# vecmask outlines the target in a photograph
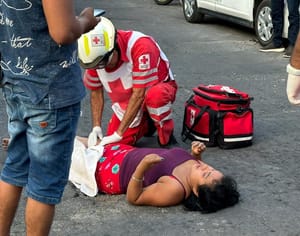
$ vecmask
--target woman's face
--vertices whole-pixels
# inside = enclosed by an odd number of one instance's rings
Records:
[[[193,166],[191,174],[191,178],[194,183],[194,186],[196,186],[196,188],[200,185],[204,185],[211,186],[215,185],[223,176],[223,174],[219,171],[208,165],[200,161],[200,162],[195,163]]]

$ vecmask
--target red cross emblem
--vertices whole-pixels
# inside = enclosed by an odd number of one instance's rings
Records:
[[[144,54],[142,55],[138,58],[139,64],[139,69],[142,70],[146,70],[150,68],[150,55],[148,54]]]
[[[93,34],[95,35],[91,35],[91,43],[93,47],[104,46],[104,39],[103,35],[99,34]]]
[[[145,64],[148,62],[148,56],[147,58],[144,54],[141,59],[141,61],[144,65]]]
[[[100,39],[99,40],[98,36],[95,36],[92,40],[94,44],[98,45],[97,44],[99,43]]]

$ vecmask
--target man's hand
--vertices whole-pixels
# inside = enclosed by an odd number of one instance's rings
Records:
[[[84,21],[85,25],[84,33],[85,33],[93,29],[101,20],[101,18],[99,17],[95,17],[94,14],[94,9],[90,7],[88,7],[84,9],[77,18],[79,20],[80,20]]]
[[[113,134],[109,136],[105,136],[100,143],[100,145],[104,146],[104,145],[112,143],[114,143],[118,142],[122,140],[122,137],[121,136],[116,133],[118,132],[114,132]]]
[[[100,19],[94,16],[94,9],[90,7],[86,8],[82,11],[78,17],[76,17],[75,12],[74,1],[68,0],[60,1],[62,0],[42,0],[43,9],[45,15],[50,36],[58,45],[64,45],[76,42],[76,41],[82,34],[87,32],[94,28],[98,23]]]
[[[100,126],[95,126],[90,134],[89,133],[88,140],[88,147],[95,146],[97,143],[98,139],[102,140],[103,136],[102,130]]]

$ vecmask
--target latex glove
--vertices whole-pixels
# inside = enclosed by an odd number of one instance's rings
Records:
[[[95,146],[97,143],[98,137],[101,141],[103,137],[103,135],[102,130],[100,126],[96,126],[91,130],[93,131],[89,134],[88,139],[88,147]]]
[[[287,85],[286,90],[288,99],[291,104],[300,106],[300,76],[289,74],[288,73]]]
[[[99,145],[102,145],[103,146],[107,144],[112,143],[118,142],[123,139],[122,138],[121,136],[116,133],[118,132],[114,132],[113,134],[109,136],[105,136],[102,140]]]

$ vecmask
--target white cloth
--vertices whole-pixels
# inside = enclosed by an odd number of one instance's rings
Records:
[[[73,183],[80,191],[88,196],[93,197],[97,195],[98,191],[97,185],[95,177],[95,173],[98,160],[102,156],[103,152],[103,147],[98,145],[97,149],[89,148],[87,149],[80,141],[75,138],[73,151],[72,155],[72,159],[69,176],[69,181]]]

